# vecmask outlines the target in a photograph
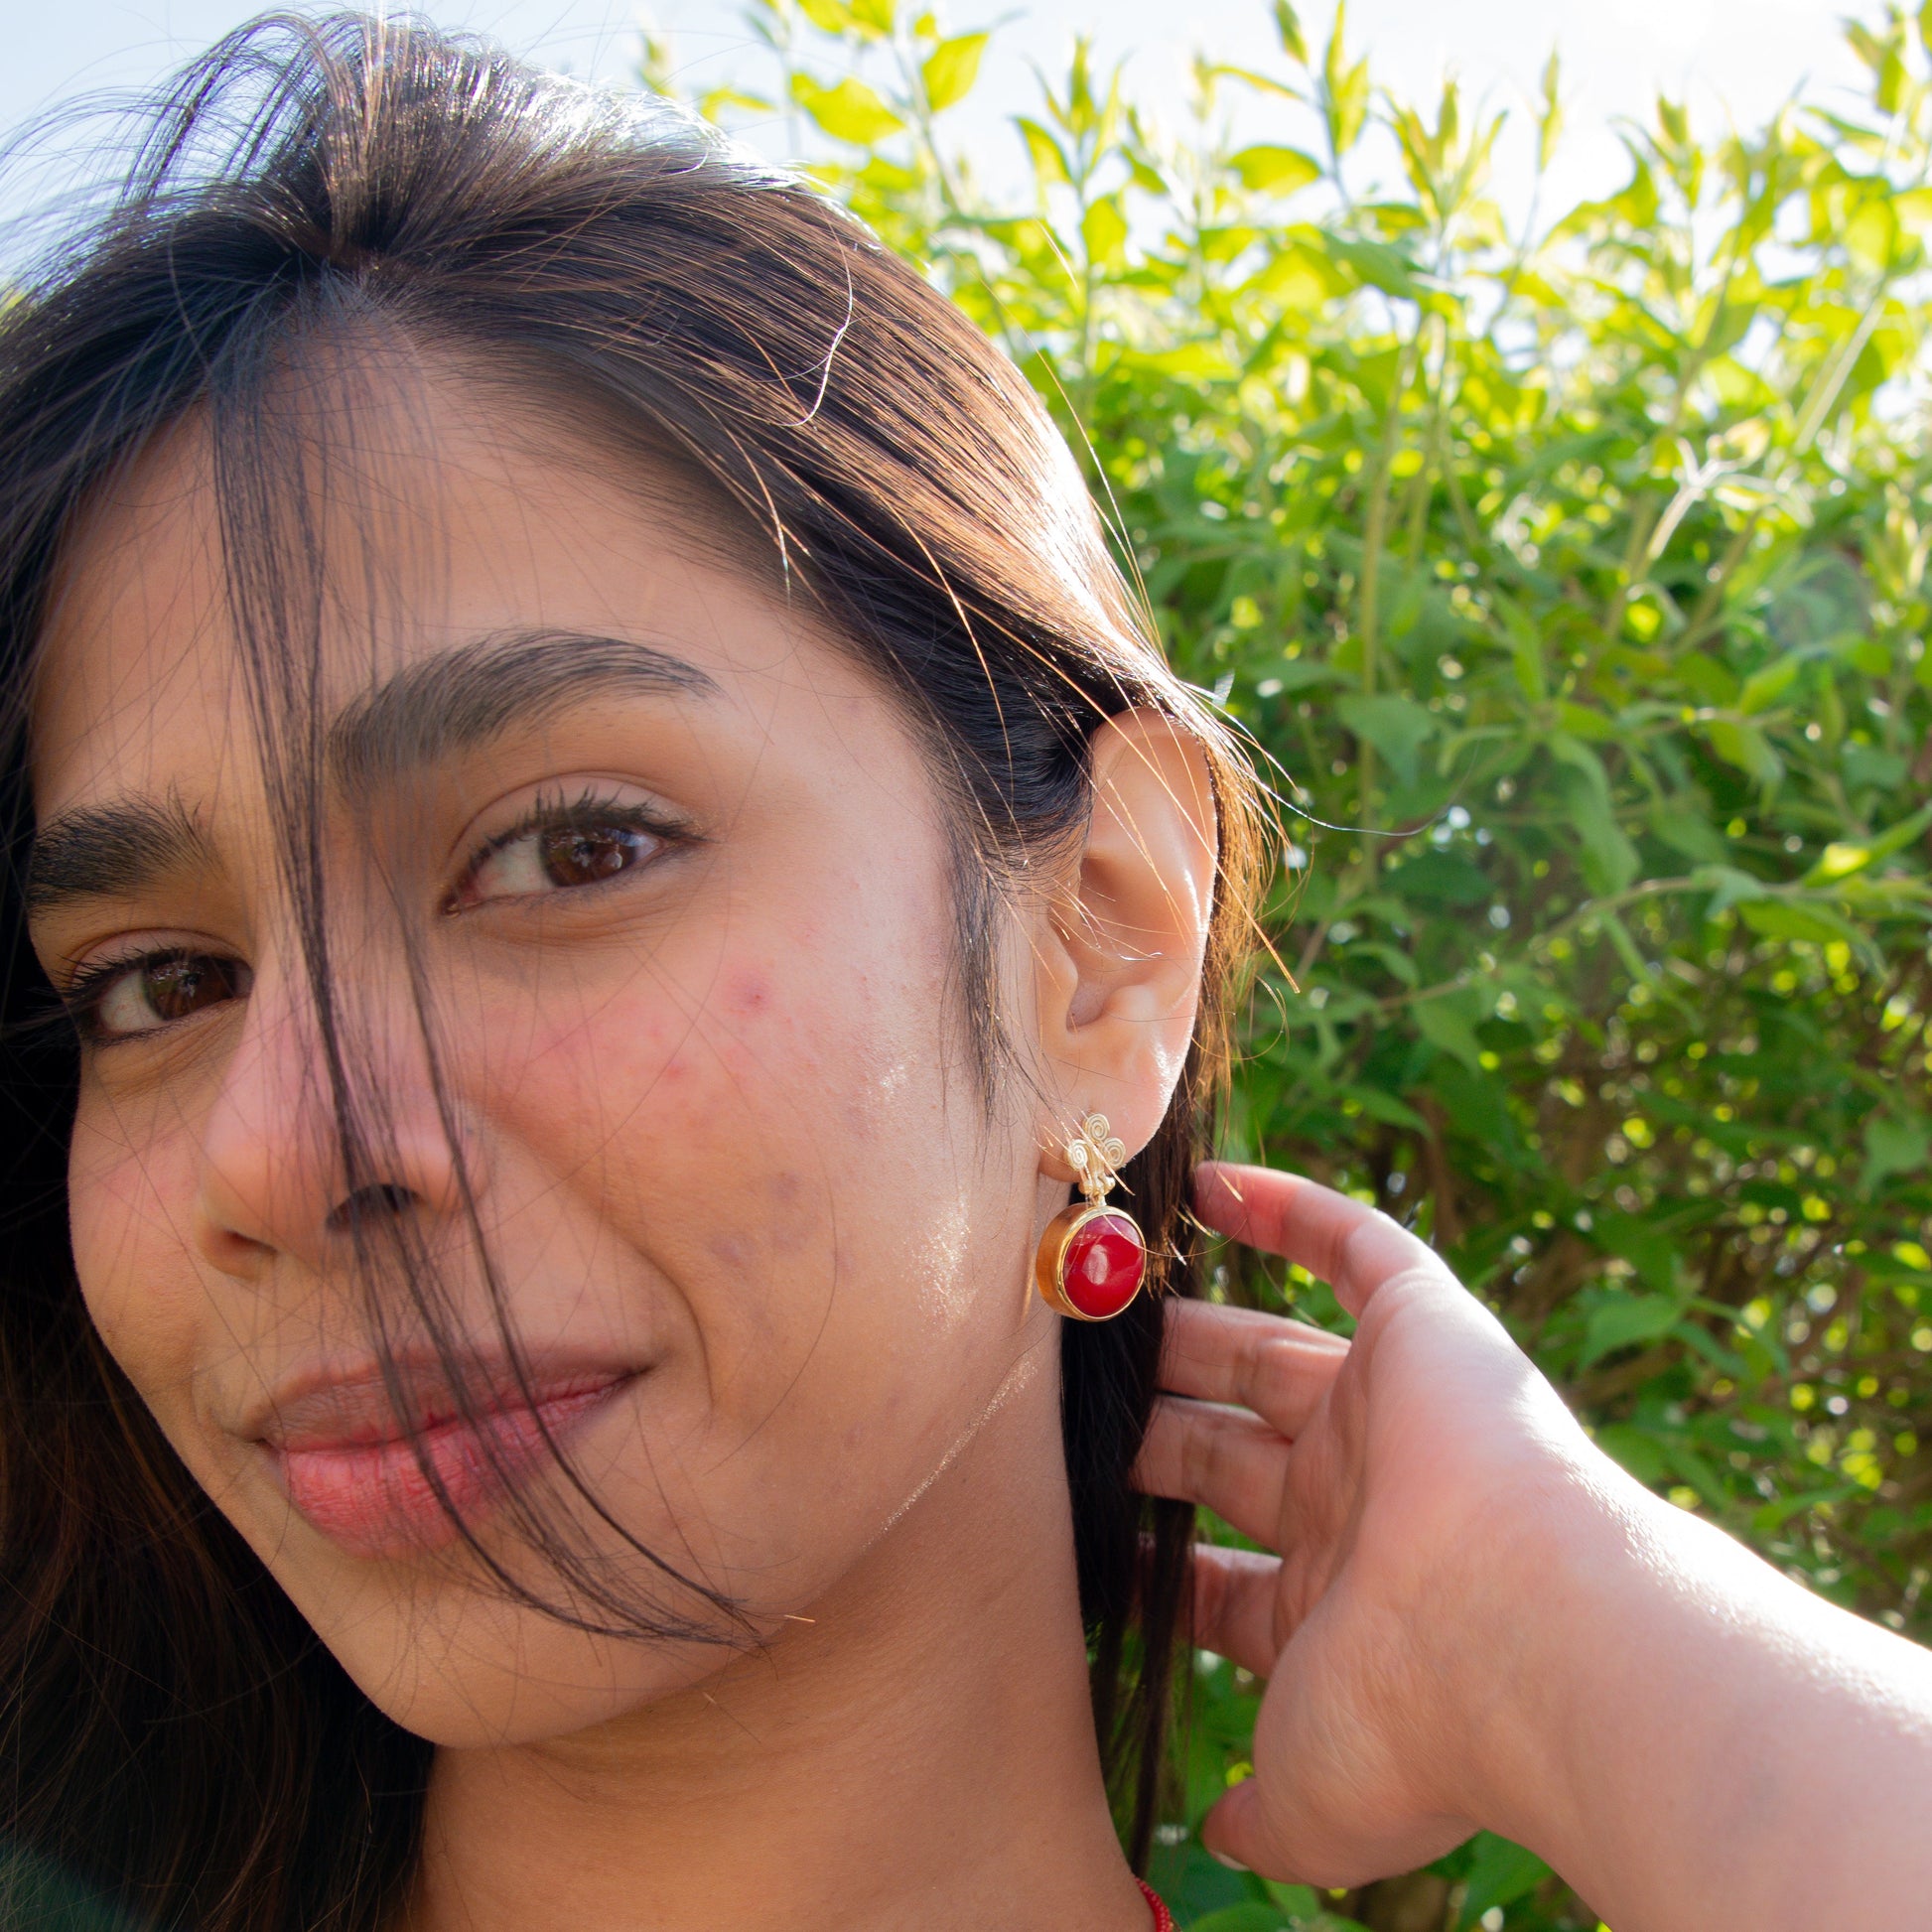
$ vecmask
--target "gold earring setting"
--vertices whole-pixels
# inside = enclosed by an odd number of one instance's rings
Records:
[[[1132,1304],[1147,1276],[1147,1253],[1143,1233],[1130,1215],[1107,1204],[1107,1196],[1127,1156],[1125,1144],[1112,1134],[1105,1115],[1089,1114],[1063,1151],[1073,1169],[1082,1198],[1068,1205],[1048,1224],[1035,1255],[1035,1283],[1043,1300],[1062,1314],[1084,1321],[1110,1320]]]

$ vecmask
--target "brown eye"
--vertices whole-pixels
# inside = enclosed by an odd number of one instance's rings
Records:
[[[167,950],[86,974],[69,995],[69,1004],[84,1035],[95,1042],[109,1042],[153,1033],[246,995],[250,984],[250,969],[239,959]]]
[[[456,910],[493,900],[523,898],[600,885],[647,866],[664,848],[668,840],[623,804],[589,801],[573,807],[558,807],[502,838],[479,859],[448,901],[449,909]]]
[[[141,991],[151,1012],[163,1023],[175,1022],[239,995],[240,963],[207,956],[177,956],[150,962],[140,969]]]
[[[553,885],[565,888],[594,884],[617,875],[642,862],[656,842],[643,832],[615,824],[553,826],[539,835],[540,861],[546,879]]]

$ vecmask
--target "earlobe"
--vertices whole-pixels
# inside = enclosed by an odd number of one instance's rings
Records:
[[[1092,740],[1093,804],[1086,839],[1038,933],[1036,983],[1039,1040],[1052,1092],[1069,1121],[1104,1112],[1133,1150],[1145,1144],[1166,1112],[1191,1040],[1214,895],[1218,847],[1213,789],[1206,759],[1194,737],[1161,713],[1138,708],[1104,724]],[[1061,1179],[1063,1134],[1056,1120],[1042,1134],[1042,1171]]]

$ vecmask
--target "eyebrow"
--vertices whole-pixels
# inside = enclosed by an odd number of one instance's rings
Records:
[[[160,875],[194,866],[211,867],[215,859],[208,839],[178,797],[164,800],[133,798],[65,812],[36,831],[30,859],[25,897],[30,915],[77,898],[131,896]]]
[[[324,759],[331,777],[341,789],[356,795],[441,760],[474,751],[513,728],[536,724],[598,696],[650,695],[716,696],[721,688],[707,673],[670,652],[642,641],[558,629],[500,630],[406,667],[345,705],[326,730]],[[78,899],[134,897],[168,872],[218,865],[211,841],[180,799],[133,796],[61,813],[36,830],[25,895],[30,914]]]
[[[345,791],[355,794],[480,747],[514,727],[533,725],[595,697],[632,695],[716,696],[720,688],[708,674],[664,649],[641,641],[553,628],[497,631],[405,668],[345,707],[327,731],[326,759],[331,774]]]

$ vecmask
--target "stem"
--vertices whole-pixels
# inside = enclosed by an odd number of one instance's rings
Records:
[[[1761,521],[1762,512],[1753,510],[1734,534],[1722,559],[1712,572],[1706,589],[1691,616],[1687,629],[1678,646],[1680,651],[1696,648],[1713,630],[1721,627],[1721,606],[1725,587],[1747,552]]]
[[[1358,609],[1358,630],[1362,651],[1361,687],[1365,696],[1375,696],[1379,673],[1379,572],[1386,544],[1392,465],[1400,442],[1403,404],[1414,375],[1414,361],[1425,321],[1419,312],[1416,330],[1401,354],[1377,452],[1365,522]],[[1359,814],[1364,824],[1369,823],[1375,771],[1374,747],[1364,742],[1359,749]]]
[[[1409,504],[1407,560],[1412,568],[1421,564],[1428,537],[1428,512],[1433,496],[1436,466],[1444,466],[1445,447],[1444,430],[1449,401],[1451,343],[1450,325],[1446,318],[1439,318],[1442,338],[1441,345],[1442,361],[1435,380],[1429,384],[1430,412],[1428,428],[1422,443],[1424,459],[1412,485]],[[1427,356],[1422,357],[1419,372],[1427,382]]]
[[[899,67],[905,101],[911,110],[917,146],[929,164],[939,194],[940,209],[931,217],[934,230],[939,226],[938,212],[956,219],[964,218],[964,210],[937,140],[933,113],[915,52],[902,25],[894,36],[894,53]]]
[[[1719,329],[1726,318],[1730,291],[1739,266],[1740,230],[1734,228],[1729,237],[1717,297],[1706,329],[1682,369],[1675,388],[1670,419],[1651,444],[1653,453],[1678,434],[1688,406],[1691,389],[1711,355]],[[1648,554],[1652,537],[1665,507],[1665,499],[1652,495],[1645,501],[1634,518],[1615,589],[1605,617],[1604,637],[1612,645],[1620,635],[1629,603],[1648,578]]]
[[[1400,440],[1402,404],[1411,378],[1406,353],[1397,368],[1396,379],[1378,447],[1365,520],[1358,608],[1358,630],[1362,647],[1362,689],[1365,695],[1375,695],[1379,669],[1379,569],[1386,543],[1392,466]]]

